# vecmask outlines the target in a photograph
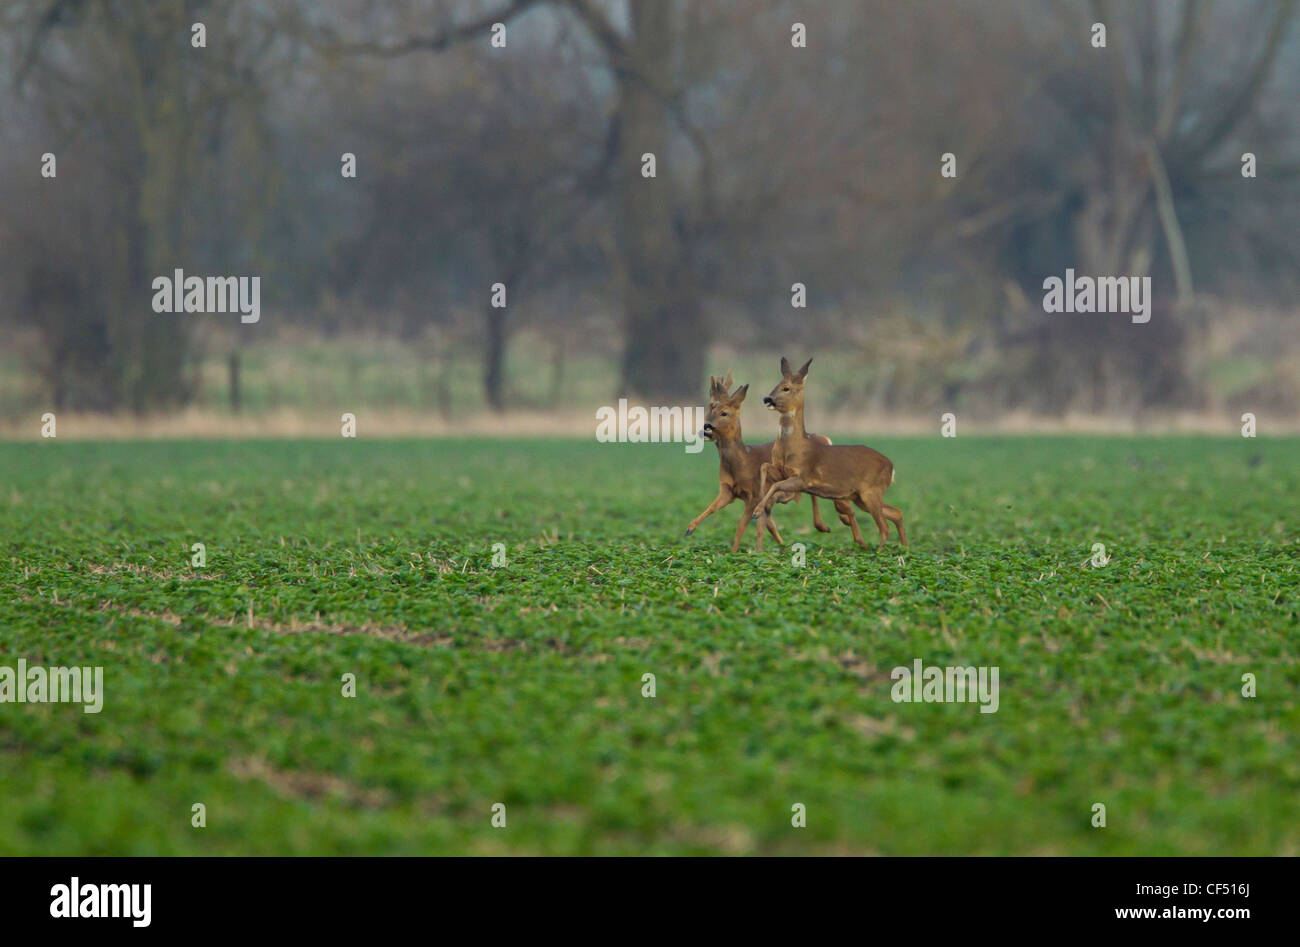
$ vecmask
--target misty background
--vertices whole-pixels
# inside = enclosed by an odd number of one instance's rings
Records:
[[[1300,29],[1295,0],[909,0],[444,0],[0,0],[0,405],[7,424],[51,411],[149,416],[186,411],[242,418],[273,411],[401,410],[453,419],[516,412],[584,413],[622,396],[660,403],[703,403],[710,371],[769,387],[778,355],[815,358],[818,402],[867,416],[1142,415],[1167,412],[1300,416]],[[1080,275],[1151,275],[1153,319],[1135,326],[1126,315],[1045,314],[1042,281],[1072,268]],[[179,268],[194,276],[261,276],[261,321],[242,325],[237,314],[157,314],[150,282]],[[806,285],[807,308],[791,307],[793,283]],[[56,156],[57,177],[41,176],[43,154]],[[506,286],[506,308],[491,306],[494,283]],[[956,178],[940,175],[943,154],[955,156]],[[342,176],[344,153],[356,155],[356,178]],[[794,23],[805,25],[807,48],[792,46]],[[1096,22],[1106,24],[1106,48],[1093,47]],[[643,154],[655,155],[656,177],[643,177]],[[492,45],[494,23],[504,24],[505,48]],[[204,24],[206,46],[193,46],[193,24]]]

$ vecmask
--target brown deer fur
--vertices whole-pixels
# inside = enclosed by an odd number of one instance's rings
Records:
[[[714,442],[719,454],[719,493],[713,502],[689,524],[685,535],[690,536],[705,518],[737,499],[743,500],[745,507],[733,540],[732,551],[737,551],[744,533],[758,504],[762,467],[770,461],[774,444],[745,445],[741,437],[740,408],[749,388],[747,384],[728,394],[733,380],[729,372],[726,380],[710,377],[710,402],[702,433],[705,438]],[[820,531],[829,532],[829,527],[821,520],[815,496],[812,501],[814,526]],[[779,544],[783,541],[769,515],[764,525]],[[795,493],[780,497],[776,502],[788,502],[799,495]],[[840,518],[847,523],[845,513],[851,516],[851,510],[845,502]],[[809,435],[828,445],[829,439],[818,435]],[[759,526],[759,544],[761,549],[762,530]]]
[[[826,444],[806,436],[804,429],[804,384],[812,359],[794,373],[784,356],[781,360],[782,379],[764,400],[765,404],[780,414],[780,432],[772,451],[772,459],[760,470],[760,487],[763,499],[753,516],[765,518],[773,500],[782,495],[801,491],[839,501],[836,506],[857,543],[866,548],[852,510],[844,501],[849,500],[871,514],[879,530],[881,546],[888,540],[888,522],[895,523],[902,546],[907,544],[901,510],[883,503],[883,494],[894,479],[893,463],[882,454],[867,446]],[[761,549],[762,531],[760,523],[759,544]]]

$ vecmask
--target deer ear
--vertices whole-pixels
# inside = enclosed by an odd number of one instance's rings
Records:
[[[813,360],[811,357],[801,368],[796,377],[801,379],[805,377]]]
[[[731,396],[731,400],[734,405],[740,405],[745,399],[750,384],[747,383],[736,390]]]
[[[710,374],[709,385],[709,392],[711,397],[718,395],[722,387],[721,380],[711,375]]]
[[[780,361],[780,366],[782,374],[785,378],[791,376],[791,369],[787,358],[783,356]]]

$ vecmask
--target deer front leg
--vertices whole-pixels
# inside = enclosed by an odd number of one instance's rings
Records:
[[[784,475],[780,468],[769,462],[764,462],[760,468],[760,488],[758,492],[759,497],[763,496],[767,493],[769,485],[784,478]]]
[[[769,512],[764,517],[767,530],[779,545],[783,545],[783,540],[775,523]]]
[[[865,550],[870,548],[863,538],[854,513],[851,507],[845,504],[844,509],[840,509],[841,519],[850,527],[854,541]]]
[[[722,485],[716,498],[704,511],[691,521],[685,533],[686,536],[691,536],[701,522],[713,513],[731,503],[736,498],[727,485]]]
[[[758,525],[759,535],[759,548],[761,552],[761,544],[764,527],[770,522],[770,516],[769,509],[772,501],[772,497],[778,493],[797,492],[802,488],[803,482],[800,477],[792,477],[774,484],[769,489],[766,496],[758,503],[753,514],[754,519],[762,518]]]
[[[745,507],[736,529],[731,552],[738,552],[742,538],[752,518],[752,514],[756,504],[754,500],[750,499],[745,501]],[[760,527],[758,531],[758,550],[762,548],[763,531]]]
[[[773,495],[779,492],[784,493],[793,493],[803,491],[804,483],[801,477],[795,476],[774,483],[767,490],[758,505],[758,509],[765,516],[771,504]],[[760,514],[755,513],[755,519]]]

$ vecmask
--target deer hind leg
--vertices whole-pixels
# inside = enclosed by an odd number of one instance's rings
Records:
[[[861,508],[870,513],[877,526],[880,536],[879,544],[883,546],[888,538],[888,527],[883,512],[883,503],[879,493],[868,489],[859,491],[854,501]]]
[[[816,495],[811,495],[812,514],[814,527],[821,532],[831,532],[830,527],[826,525],[822,519],[818,507]],[[796,494],[796,498],[800,495]]]
[[[904,528],[903,515],[899,509],[887,504],[882,504],[882,512],[886,519],[894,523],[897,528],[900,544],[907,547],[906,535]]]

